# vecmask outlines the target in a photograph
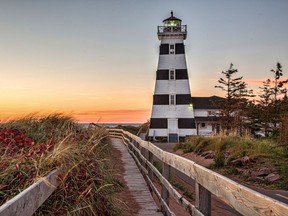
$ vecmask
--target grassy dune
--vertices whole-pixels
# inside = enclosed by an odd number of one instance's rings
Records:
[[[214,154],[214,163],[210,168],[219,170],[222,174],[230,176],[232,175],[245,181],[249,181],[274,188],[283,189],[288,190],[288,146],[279,145],[275,139],[255,139],[248,137],[235,137],[229,136],[207,137],[195,136],[188,138],[183,142],[176,145],[174,149],[175,151],[181,149],[185,153],[192,152],[196,154],[202,154],[203,152],[212,151]],[[258,170],[262,167],[268,167],[281,175],[281,180],[272,183],[257,181],[250,178],[249,172]],[[245,157],[247,155],[252,162],[249,162],[242,167],[237,168],[237,167],[231,165],[231,161]]]
[[[50,116],[36,117],[32,116],[0,124],[0,152],[1,156],[0,165],[0,206],[4,203],[36,181],[40,179],[56,168],[60,169],[59,179],[60,185],[44,204],[37,210],[36,215],[119,215],[120,211],[117,201],[113,198],[113,194],[121,189],[120,183],[114,179],[109,161],[110,147],[105,129],[98,128],[88,129],[81,128],[72,118],[59,114],[49,115]]]

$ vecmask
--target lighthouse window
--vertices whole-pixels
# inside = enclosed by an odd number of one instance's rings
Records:
[[[171,54],[175,54],[175,45],[174,44],[170,44],[169,49],[170,50],[169,53]]]
[[[169,79],[171,80],[175,80],[175,70],[170,70],[169,73]]]
[[[170,97],[170,105],[175,105],[176,103],[175,98],[175,94],[171,94]]]

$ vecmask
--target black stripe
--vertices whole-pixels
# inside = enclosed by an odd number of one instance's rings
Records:
[[[153,105],[169,105],[169,94],[162,94],[160,95],[153,95]],[[191,102],[191,95],[189,94],[179,94],[177,95],[176,96],[176,105],[189,105]]]
[[[175,70],[176,74],[176,79],[188,79],[188,74],[187,69],[177,69]]]
[[[176,95],[176,104],[178,105],[182,105],[187,104],[187,105],[191,103],[191,95],[189,94],[180,94]],[[169,100],[169,97],[168,98]]]
[[[156,80],[169,80],[169,70],[157,70],[156,75]]]
[[[161,44],[160,47],[160,55],[170,54],[169,53],[169,44]]]
[[[161,129],[165,128],[166,130],[167,126],[167,118],[151,118],[150,121],[150,129],[155,128],[163,128]]]
[[[156,73],[156,80],[169,80],[169,69],[160,69],[162,70],[157,70]],[[188,79],[188,74],[187,69],[177,69],[175,70],[176,76],[176,80]]]
[[[178,128],[181,129],[195,129],[196,127],[195,122],[193,118],[179,118],[178,121]]]
[[[176,50],[175,48],[175,54],[184,54],[185,53],[184,44],[182,43],[176,43],[175,46]]]
[[[153,95],[153,105],[169,105],[169,95],[167,94],[163,95]]]

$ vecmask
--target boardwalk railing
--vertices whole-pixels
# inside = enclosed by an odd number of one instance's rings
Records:
[[[0,207],[0,216],[21,216],[23,215],[28,216],[33,214],[45,201],[52,193],[57,187],[59,183],[57,179],[57,170],[55,170],[51,172],[45,177],[43,179],[36,182],[29,187],[1,206]]]
[[[244,215],[288,215],[288,205],[254,191],[229,179],[206,168],[199,165],[192,161],[168,152],[163,151],[151,143],[143,140],[140,138],[128,132],[118,129],[110,129],[109,133],[111,137],[121,138],[127,146],[129,151],[134,158],[145,178],[148,184],[158,198],[161,204],[161,210],[167,215],[176,215],[169,209],[169,196],[173,197],[177,202],[181,205],[192,215],[211,215],[211,194],[213,194],[240,213]],[[195,181],[195,206],[186,200],[181,194],[177,192],[169,182],[171,167],[175,168]],[[153,163],[157,157],[163,164],[163,169],[161,174],[154,166]],[[154,174],[160,181],[162,186],[161,193],[158,191],[153,183],[153,178]]]

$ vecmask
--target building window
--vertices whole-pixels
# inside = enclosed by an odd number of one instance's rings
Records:
[[[206,128],[206,123],[201,123],[200,126],[202,128]]]
[[[173,69],[169,70],[169,80],[175,80],[175,71],[176,70]]]
[[[175,54],[175,45],[174,44],[170,44],[169,47],[169,53],[171,54]]]
[[[171,94],[170,97],[170,102],[169,100],[170,104],[171,105],[176,105],[176,101],[175,98],[176,100],[175,94]]]

